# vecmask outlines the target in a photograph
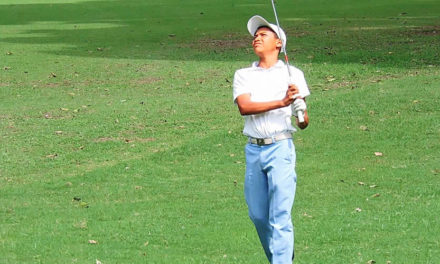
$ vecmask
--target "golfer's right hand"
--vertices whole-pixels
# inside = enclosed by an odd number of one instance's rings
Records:
[[[286,90],[286,94],[283,100],[283,101],[286,107],[287,106],[293,103],[297,97],[299,91],[298,87],[294,84],[290,84],[287,91]]]

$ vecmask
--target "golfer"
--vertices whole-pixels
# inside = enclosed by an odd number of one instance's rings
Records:
[[[235,71],[233,86],[233,98],[241,114],[244,118],[244,127],[243,134],[248,137],[248,142],[245,147],[246,161],[245,184],[244,192],[249,211],[249,215],[255,226],[261,243],[269,262],[273,264],[291,264],[294,256],[294,232],[291,217],[291,212],[294,200],[297,176],[295,170],[296,155],[292,135],[296,130],[292,124],[292,115],[302,111],[304,115],[304,122],[300,123],[295,117],[296,125],[302,129],[307,128],[309,120],[306,109],[306,104],[303,99],[310,94],[302,71],[290,65],[291,78],[288,72],[287,65],[278,58],[281,49],[286,43],[286,37],[284,31],[273,24],[268,23],[265,19],[259,16],[253,16],[248,23],[248,30],[253,37],[252,46],[259,60],[253,63],[251,67]]]

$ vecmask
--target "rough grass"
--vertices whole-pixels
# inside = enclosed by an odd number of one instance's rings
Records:
[[[199,1],[89,1],[16,1],[0,0],[0,263],[97,263],[220,263],[266,263],[255,232],[248,218],[242,191],[244,167],[242,119],[232,101],[231,83],[234,70],[249,65],[254,58],[244,24],[251,15],[258,14],[273,19],[268,1],[210,1],[209,5]],[[298,154],[298,188],[293,212],[296,229],[296,263],[429,263],[439,263],[439,144],[440,133],[438,104],[440,79],[439,6],[436,1],[415,0],[359,3],[339,0],[330,5],[323,0],[287,2],[278,0],[280,20],[289,37],[288,49],[293,63],[305,72],[312,94],[308,101],[311,123],[310,128],[295,135]]]

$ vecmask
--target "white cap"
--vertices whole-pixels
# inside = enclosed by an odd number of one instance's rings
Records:
[[[253,37],[260,26],[261,27],[264,26],[269,28],[273,30],[281,41],[282,41],[283,49],[285,48],[287,40],[286,35],[282,28],[280,28],[276,25],[270,23],[262,17],[258,15],[255,15],[249,19],[247,26],[249,32]]]

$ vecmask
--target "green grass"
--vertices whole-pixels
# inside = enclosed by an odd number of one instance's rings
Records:
[[[248,18],[256,13],[273,19],[269,1],[119,1],[32,0],[22,1],[0,0],[0,263],[96,263],[96,259],[106,263],[266,263],[243,198],[244,146],[246,140],[241,134],[243,121],[232,101],[232,79],[234,71],[255,60],[245,26]],[[304,71],[313,95],[308,100],[311,126],[295,135],[298,157],[298,187],[293,213],[295,225],[297,263],[367,263],[370,259],[380,263],[439,263],[440,139],[439,111],[440,85],[440,7],[436,1],[421,0],[352,2],[346,1],[277,1],[280,22],[289,35],[288,50],[294,64]]]

